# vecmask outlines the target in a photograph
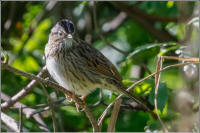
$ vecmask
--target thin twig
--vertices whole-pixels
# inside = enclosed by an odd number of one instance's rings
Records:
[[[151,70],[147,67],[148,66],[144,64],[141,60],[136,57],[133,56],[130,58],[134,60],[141,65],[147,72],[148,74],[152,74]]]
[[[22,132],[23,122],[22,113],[23,111],[22,104],[19,109],[19,132]]]
[[[29,25],[25,30],[24,28],[25,33],[26,31],[28,35],[28,37],[24,39],[22,44],[20,45],[22,45],[19,50],[18,52],[12,60],[13,61],[18,58],[19,54],[20,56],[21,54],[22,53],[24,49],[23,49],[24,47],[32,36],[38,25],[47,15],[47,12],[48,14],[50,10],[51,11],[55,6],[57,2],[58,1],[51,0],[48,2],[44,3],[43,8],[45,10],[41,10],[41,12],[36,15],[33,19]]]
[[[154,104],[155,108],[157,117],[161,124],[164,131],[164,132],[168,132],[168,130],[164,123],[160,117],[160,115],[158,113],[157,101],[157,97],[159,85],[160,77],[161,73],[159,72],[162,68],[162,62],[163,64],[162,59],[162,57],[159,57],[157,62],[156,71],[157,72],[158,72],[155,76],[155,89]]]
[[[190,62],[199,63],[199,58],[190,58],[192,57],[188,58],[185,58],[172,56],[163,56],[161,57],[165,59],[176,60],[181,61]]]
[[[58,84],[53,82],[49,80],[46,80],[42,78],[29,73],[27,73],[23,71],[17,69],[7,64],[5,64],[1,62],[1,64],[2,68],[3,68],[16,73],[20,75],[24,76],[30,79],[35,80],[44,84],[53,88],[57,89],[65,94],[66,94],[71,97],[72,97],[72,93],[63,87],[59,85]],[[79,106],[84,108],[84,106],[82,105],[84,105],[83,101],[79,98],[78,97],[74,97],[75,102],[81,105]]]
[[[30,114],[30,116],[32,116],[36,114],[41,113],[50,109],[50,108],[51,107],[47,106],[43,108],[35,111]],[[72,104],[53,104],[54,108],[58,107],[69,106],[75,106]]]
[[[1,104],[1,110],[4,111],[8,108],[13,105],[18,101],[20,100],[28,94],[38,83],[37,81],[33,79],[28,85],[16,94],[11,98],[5,102]],[[44,66],[37,76],[38,77],[43,77],[47,72],[46,66]],[[3,69],[3,64],[7,64],[8,63],[5,63],[1,64],[2,66]]]
[[[92,21],[94,21],[95,29],[100,38],[109,46],[112,48],[125,56],[127,56],[129,53],[122,50],[116,47],[107,40],[100,31],[98,27],[97,19],[96,14],[96,4],[94,0],[93,11],[93,16],[94,20]],[[148,67],[141,61],[135,57],[132,57],[132,59],[139,63],[139,65],[140,63],[142,67],[150,74],[151,74],[150,68],[149,70]],[[123,14],[124,14],[124,12],[120,12]]]
[[[99,36],[106,44],[120,53],[124,55],[128,54],[124,51],[123,51],[120,49],[111,44],[100,32],[99,28],[98,27],[97,19],[96,14],[96,3],[94,0],[93,9],[93,15],[94,21],[93,19],[96,31]]]
[[[91,112],[88,107],[86,107],[84,108],[84,112],[85,112],[93,127],[93,132],[100,132],[101,130],[97,123],[97,120],[96,120]]]
[[[8,128],[15,132],[18,132],[19,130],[19,123],[17,123],[17,121],[11,117],[2,112],[0,113],[1,117],[0,116],[2,123],[3,123],[8,127],[10,127]],[[23,127],[22,130],[24,132],[28,132],[28,130],[27,129]]]
[[[37,81],[53,88],[57,89],[65,94],[66,94],[72,98],[73,96],[74,101],[82,108],[86,110],[84,110],[92,125],[94,129],[94,131],[98,131],[101,129],[97,128],[98,126],[95,121],[95,119],[90,110],[82,100],[76,96],[74,96],[71,92],[59,85],[49,80],[46,80],[42,78],[36,76],[32,74],[28,73],[25,72],[12,67],[12,66],[9,65],[2,62],[1,63],[2,68],[6,69],[12,72],[14,72],[18,74],[26,77]]]
[[[156,19],[150,19],[153,17],[148,17],[149,15],[145,13],[140,9],[136,6],[127,4],[126,2],[121,2],[123,1],[118,2],[110,1],[111,4],[121,11],[124,11],[127,15],[127,16],[131,18],[136,22],[142,26],[145,30],[151,34],[159,41],[164,42],[169,41],[173,41],[177,42],[178,39],[170,34],[164,29],[157,29],[153,26],[157,21],[154,20]]]
[[[14,107],[12,108],[19,109],[21,107],[23,108],[23,112],[26,116],[26,118],[33,118],[36,122],[37,123],[39,124],[39,128],[43,131],[45,131],[49,132],[49,129],[48,129],[46,124],[44,122],[40,116],[41,115],[36,114],[32,116],[30,116],[32,112],[36,111],[37,110],[30,108],[32,107],[27,107],[27,106],[19,102],[17,102],[13,105]],[[1,99],[4,101],[9,101],[10,97],[4,93],[2,91],[1,94]]]
[[[57,132],[56,120],[55,115],[54,109],[51,98],[50,97],[46,89],[42,83],[40,83],[41,87],[42,87],[43,91],[45,94],[47,98],[47,101],[49,105],[51,111],[53,124],[54,133]]]
[[[122,101],[122,98],[121,98],[116,101],[113,109],[112,112],[109,124],[108,125],[107,132],[114,132],[115,131],[115,127],[118,116],[119,111],[120,109],[120,105]]]
[[[29,108],[33,108],[46,107],[49,105],[47,104],[36,104],[38,105],[28,106],[23,106],[23,109]],[[66,98],[62,98],[60,99],[59,99],[53,102],[54,107],[60,107],[60,105],[59,104],[63,102]],[[15,107],[10,107],[10,109],[19,109],[19,107],[17,107],[13,106]],[[72,104],[71,103],[71,105],[72,105]]]
[[[100,88],[99,99],[95,104],[87,106],[89,107],[87,108],[95,108],[96,107],[103,102],[102,89],[101,90]]]
[[[161,72],[174,67],[182,66],[187,65],[192,63],[190,62],[185,62],[187,63],[178,64],[170,65],[165,67],[159,71],[151,74],[151,75],[148,76],[136,82],[130,86],[127,90],[128,91],[130,91],[132,88],[146,80],[154,76],[159,72]],[[121,93],[115,100],[110,103],[99,118],[98,121],[98,125],[101,125],[103,120],[104,120],[105,117],[108,111],[112,106],[115,102],[115,101],[123,96]],[[197,64],[199,63],[194,63]]]

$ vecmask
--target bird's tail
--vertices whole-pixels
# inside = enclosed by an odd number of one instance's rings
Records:
[[[121,93],[128,97],[134,101],[141,105],[146,109],[149,111],[151,111],[147,106],[135,97],[133,95],[132,96],[130,92],[126,91],[125,87],[120,89],[119,89]]]

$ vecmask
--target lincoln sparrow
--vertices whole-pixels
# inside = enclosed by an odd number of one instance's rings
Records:
[[[49,72],[53,79],[59,83],[63,87],[75,94],[83,96],[86,96],[97,88],[108,89],[114,92],[118,92],[124,94],[138,103],[143,105],[142,103],[125,90],[125,88],[122,83],[122,79],[114,65],[99,51],[90,45],[83,41],[74,37],[73,35],[75,31],[74,25],[71,21],[67,19],[63,19],[56,24],[51,30],[49,37],[48,43],[46,45],[45,49],[46,65]]]

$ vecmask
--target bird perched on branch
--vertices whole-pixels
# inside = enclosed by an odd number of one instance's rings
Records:
[[[83,41],[74,37],[75,29],[73,22],[67,19],[60,20],[62,21],[57,22],[55,26],[51,30],[49,37],[48,43],[46,45],[45,49],[46,65],[49,72],[53,79],[59,83],[63,87],[70,91],[75,95],[81,95],[83,100],[86,96],[97,88],[108,89],[114,92],[118,92],[123,94],[127,96],[132,99],[139,104],[145,105],[141,103],[141,102],[134,97],[128,92],[126,90],[122,83],[122,79],[114,65],[99,51],[90,45]]]

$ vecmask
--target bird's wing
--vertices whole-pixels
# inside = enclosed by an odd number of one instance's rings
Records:
[[[86,64],[91,71],[102,75],[111,78],[121,81],[122,79],[119,73],[114,65],[99,51],[90,45],[85,42],[81,41],[82,45],[81,46],[82,48],[80,49],[84,49],[83,51],[84,55],[82,56],[86,56],[86,55],[88,56],[84,58],[88,58]]]

